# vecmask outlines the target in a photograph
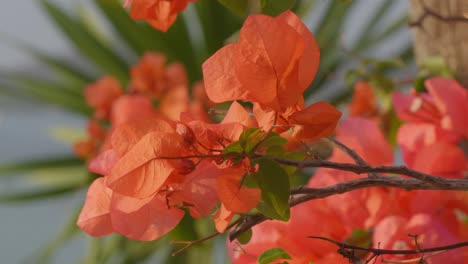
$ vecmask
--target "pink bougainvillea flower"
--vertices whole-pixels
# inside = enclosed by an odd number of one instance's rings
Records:
[[[104,178],[101,177],[95,180],[90,186],[86,197],[86,201],[77,221],[77,224],[82,230],[91,235],[97,237],[111,234],[114,230],[112,226],[110,212],[110,206],[112,195],[112,191],[104,185]]]
[[[367,188],[338,195],[331,196],[325,199],[329,207],[336,211],[337,215],[352,228],[365,229],[371,228],[377,222],[381,220],[385,215],[394,211],[397,206],[387,202],[391,200],[397,199],[397,192],[383,188]],[[377,124],[369,119],[360,117],[348,117],[338,126],[337,130],[336,139],[352,149],[367,162],[372,165],[389,165],[393,163],[393,152],[391,147],[386,141],[382,133]],[[312,188],[321,188],[337,184],[341,182],[362,178],[362,176],[349,172],[320,168],[309,181],[308,186]],[[336,162],[355,163],[348,155],[338,148],[335,148],[333,153],[329,160]],[[361,132],[366,130],[366,134]]]
[[[389,165],[393,163],[393,153],[392,148],[385,138],[382,132],[375,122],[365,118],[359,117],[348,117],[339,125],[336,134],[337,141],[338,140],[354,150],[358,154],[367,162],[372,165]],[[330,160],[337,162],[353,162],[349,155],[338,149],[335,149],[333,155]]]
[[[130,16],[134,19],[145,20],[157,29],[165,32],[169,29],[171,25],[176,21],[177,15],[185,9],[189,2],[192,2],[196,0],[126,0],[124,6],[131,5]]]
[[[240,32],[238,43],[228,45],[218,51],[203,64],[203,70],[205,85],[208,97],[215,103],[236,100],[245,100],[259,103],[264,107],[281,112],[297,103],[301,100],[303,92],[310,84],[313,79],[319,63],[319,48],[311,33],[295,14],[291,11],[287,11],[275,18],[264,15],[252,15],[247,18]]]
[[[99,119],[104,119],[108,118],[110,113],[113,102],[122,95],[123,90],[118,80],[110,76],[105,76],[96,82],[87,86],[85,89],[84,93],[86,101],[89,105],[95,109],[95,117]]]
[[[408,219],[400,216],[389,216],[381,221],[375,228],[373,238],[374,247],[383,249],[404,250],[417,249],[418,247],[415,242],[415,238],[408,235],[418,235],[417,240],[420,248],[427,248],[453,244],[459,242],[455,234],[451,232],[436,218],[427,214],[417,214],[412,216]],[[452,250],[426,259],[427,263],[463,263],[468,256],[466,252],[462,247],[458,249]],[[402,260],[420,257],[420,254],[410,255],[402,255],[394,254],[392,255],[382,255],[383,258],[391,260]],[[377,258],[377,263],[382,263],[381,258]]]
[[[411,122],[415,122],[423,124],[431,124],[435,126],[437,131],[437,136],[445,141],[456,142],[462,137],[467,137],[468,133],[468,115],[465,114],[468,112],[468,91],[454,80],[441,78],[433,78],[426,80],[425,84],[429,93],[414,94],[406,95],[399,93],[393,93],[393,102],[399,118]]]
[[[463,178],[465,172],[468,168],[468,160],[462,150],[457,145],[440,142],[425,147],[417,152],[412,168],[418,171],[434,175],[452,178]]]
[[[319,263],[323,264],[328,263],[340,263],[346,260],[336,252],[336,246],[322,241],[309,238],[306,236],[321,236],[341,241],[351,234],[351,229],[347,228],[341,220],[326,204],[323,200],[317,200],[301,204],[291,208],[291,217],[288,223],[273,220],[267,221],[253,227],[251,240],[245,245],[240,245],[236,240],[228,244],[229,255],[233,264],[252,264],[257,263],[258,256],[268,249],[275,248],[282,248],[293,258],[287,263]],[[331,260],[339,260],[336,262],[326,262]]]

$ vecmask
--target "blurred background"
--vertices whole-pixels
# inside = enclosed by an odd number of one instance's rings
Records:
[[[75,228],[76,216],[83,203],[89,178],[83,162],[73,156],[71,144],[85,134],[84,129],[89,112],[79,90],[106,72],[118,75],[125,81],[124,68],[135,63],[139,56],[147,49],[169,52],[174,60],[181,60],[187,67],[192,81],[201,79],[199,66],[208,55],[219,48],[225,39],[237,30],[242,20],[212,0],[200,1],[189,6],[183,16],[187,27],[176,24],[164,38],[144,24],[121,19],[122,10],[117,9],[123,1],[111,0],[18,0],[9,2],[0,9],[0,256],[3,263],[34,263],[42,261],[49,263],[92,263],[93,250],[101,246],[113,252],[120,247],[130,252],[139,243],[131,244],[114,237],[104,241],[92,239]],[[340,104],[349,98],[351,81],[347,83],[346,78],[354,80],[349,70],[361,64],[364,58],[373,58],[381,60],[401,58],[396,75],[405,77],[412,70],[411,35],[406,25],[407,0],[392,0],[314,1],[298,1],[297,10],[317,37],[322,49],[321,68],[313,85],[307,94],[307,101],[325,99]],[[140,259],[153,263],[162,263],[170,250],[167,239],[150,245]],[[207,31],[216,32],[216,28],[207,27],[208,13],[221,10],[217,15],[232,18],[218,23],[231,31],[209,39],[203,34]],[[215,242],[208,259],[213,263],[224,263],[224,238],[219,238]],[[178,45],[168,48],[168,44],[184,37],[190,39],[191,49]],[[127,263],[137,263],[139,258],[127,257]],[[138,28],[138,34],[131,34],[133,27]],[[149,252],[159,252],[149,259]],[[124,263],[114,256],[115,263]],[[159,40],[151,41],[152,36]],[[118,241],[111,245],[112,239]],[[103,53],[101,49],[110,50]]]

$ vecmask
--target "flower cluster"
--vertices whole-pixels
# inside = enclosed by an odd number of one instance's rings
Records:
[[[236,213],[246,213],[256,207],[264,197],[264,191],[260,183],[256,186],[245,184],[254,174],[264,169],[254,158],[263,153],[272,145],[279,147],[287,142],[289,148],[295,148],[294,141],[303,143],[333,134],[341,113],[331,105],[322,101],[305,107],[302,94],[312,81],[319,62],[319,50],[312,35],[294,13],[288,11],[275,18],[263,15],[253,15],[248,18],[241,30],[238,43],[225,46],[203,64],[205,94],[201,83],[193,88],[192,101],[188,95],[188,86],[183,67],[178,62],[165,67],[165,57],[159,54],[147,54],[131,71],[132,80],[126,93],[112,77],[106,77],[86,89],[87,102],[96,110],[92,123],[100,123],[103,132],[98,136],[90,132],[90,142],[100,147],[94,152],[90,152],[89,170],[103,176],[96,179],[89,188],[85,204],[78,220],[79,227],[93,236],[102,236],[115,232],[136,240],[154,240],[173,229],[187,212],[194,218],[211,215],[218,231],[223,233]],[[235,101],[230,106],[220,123],[213,123],[203,110],[217,103],[232,100],[244,100],[254,106],[252,111]],[[279,36],[289,42],[286,46],[274,40]],[[153,100],[159,100],[158,106],[154,106]],[[287,188],[286,204],[290,193]],[[134,0],[132,8],[139,1]]]
[[[271,248],[282,248],[294,258],[287,263],[342,263],[347,260],[336,251],[336,245],[312,239],[306,236],[318,236],[362,246],[385,249],[404,250],[435,247],[468,240],[468,197],[466,193],[441,191],[409,191],[378,187],[372,187],[301,204],[292,208],[290,221],[286,223],[278,221],[268,221],[253,227],[253,236],[248,244],[242,245],[236,241],[229,243],[230,256],[233,263],[256,263],[258,255]],[[426,81],[429,93],[411,94],[394,93],[395,110],[400,118],[409,122],[401,125],[398,134],[398,139],[405,162],[410,167],[430,174],[451,178],[466,178],[468,159],[458,144],[466,139],[468,106],[467,91],[452,79],[433,78]],[[370,165],[390,165],[394,162],[392,148],[387,142],[374,117],[375,103],[371,87],[362,82],[357,85],[350,109],[350,116],[339,125],[335,138],[352,149]],[[312,177],[307,186],[311,188],[320,188],[359,178],[359,175],[349,172],[320,168]],[[427,263],[465,263],[468,258],[466,251],[458,249],[426,259]],[[354,163],[353,159],[348,154],[337,148],[328,160],[343,163]],[[385,260],[406,260],[412,256],[394,255],[386,255]],[[381,263],[382,258],[376,258],[375,263]]]

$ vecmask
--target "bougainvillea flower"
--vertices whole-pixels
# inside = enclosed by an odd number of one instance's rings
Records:
[[[130,86],[132,91],[151,97],[158,99],[167,92],[170,88],[178,86],[186,86],[188,83],[187,75],[184,66],[179,63],[173,63],[167,66],[166,65],[167,60],[165,55],[153,52],[146,52],[138,63],[131,68],[131,84]]]
[[[266,221],[252,228],[252,239],[245,245],[240,246],[238,242],[234,241],[228,244],[228,248],[231,261],[236,264],[253,263],[257,263],[258,256],[265,251],[272,248],[281,248],[287,252],[293,258],[287,263],[342,263],[345,259],[336,252],[336,246],[319,240],[310,239],[306,236],[322,236],[341,241],[351,234],[351,229],[346,226],[342,221],[326,204],[323,200],[316,200],[310,202],[304,203],[291,208],[291,217],[288,223],[277,221]],[[337,262],[326,262],[326,260],[340,260]]]
[[[242,185],[242,177],[250,177],[245,174],[244,169],[236,168],[228,168],[223,171],[223,175],[217,178],[217,183],[216,188],[218,192],[218,195],[221,201],[224,205],[227,210],[237,213],[245,213],[256,207],[261,197],[261,193],[260,189],[256,188],[252,188]]]
[[[397,114],[400,119],[421,124],[431,124],[436,127],[437,139],[443,140],[449,142],[457,142],[463,136],[467,136],[468,124],[468,91],[452,79],[436,78],[426,79],[425,86],[427,87],[428,93],[413,94],[407,95],[396,93],[393,94],[393,101]]]
[[[171,173],[175,171],[177,167],[173,160],[161,158],[169,158],[183,155],[184,151],[182,138],[176,133],[155,132],[148,133],[144,136],[124,155],[119,160],[112,169],[110,174],[106,175],[106,184],[116,192],[133,197],[144,198],[155,194],[168,178]]]
[[[182,200],[187,204],[189,204],[190,215],[195,218],[199,218],[202,216],[206,216],[210,214],[216,206],[219,201],[218,195],[216,189],[216,177],[223,177],[222,170],[217,167],[212,161],[207,160],[203,160],[192,173],[183,176],[184,180],[180,187],[180,189],[176,194],[180,195]]]
[[[226,208],[222,203],[221,206],[213,217],[213,222],[214,220],[216,230],[221,233],[223,233],[227,228],[230,222],[234,215],[234,213],[226,209]]]
[[[115,127],[128,122],[133,121],[137,119],[148,119],[155,118],[157,115],[153,107],[150,99],[144,96],[140,95],[126,95],[122,96],[113,103],[111,114],[111,124]]]
[[[175,21],[177,17],[178,13],[182,12],[186,7],[189,2],[192,2],[196,0],[126,0],[124,6],[131,5],[130,14],[133,19],[145,20],[157,29],[166,32]]]
[[[159,108],[159,112],[164,116],[170,119],[175,121],[180,120],[180,114],[188,110],[190,98],[189,97],[188,90],[186,86],[176,86],[170,88],[161,98]]]
[[[374,247],[383,249],[404,250],[417,249],[418,247],[415,242],[415,238],[408,235],[418,235],[417,241],[420,248],[427,248],[453,244],[459,242],[456,236],[452,233],[436,218],[427,214],[416,214],[408,219],[400,216],[390,216],[382,220],[375,228],[373,238]],[[459,248],[460,249],[450,250],[444,253],[426,259],[427,263],[463,263],[466,256],[466,250]],[[392,255],[383,255],[382,258],[393,260],[402,260],[420,257],[420,254],[410,255],[402,255],[394,254]],[[382,263],[378,257],[376,263]]]
[[[398,192],[384,188],[378,187],[366,188],[328,197],[325,200],[328,207],[336,212],[336,215],[351,228],[366,230],[373,227],[379,221],[384,217],[398,209],[396,203],[387,202],[399,199]],[[309,182],[307,186],[311,188],[322,188],[363,177],[350,172],[340,171],[320,168],[314,175]]]
[[[86,197],[86,201],[80,214],[77,221],[77,225],[84,231],[89,234],[96,237],[107,235],[114,232],[111,221],[110,211],[110,207],[112,195],[112,191],[104,185],[104,178],[101,177],[95,180],[90,186]]]
[[[99,119],[103,119],[108,118],[113,102],[122,95],[123,90],[118,80],[110,76],[105,76],[96,82],[87,86],[85,89],[84,93],[87,104],[95,109],[95,117]]]
[[[365,118],[359,117],[347,117],[338,127],[336,133],[336,138],[338,140],[354,150],[358,154],[367,162],[372,165],[389,165],[393,163],[393,153],[392,148],[385,138],[382,132],[375,122]],[[336,148],[330,160],[337,162],[353,162],[349,155]]]
[[[298,103],[304,91],[310,84],[317,70],[319,61],[319,48],[311,33],[295,14],[291,11],[287,11],[275,18],[264,15],[252,15],[247,18],[240,32],[238,43],[228,45],[219,50],[203,64],[203,70],[205,85],[208,97],[215,103],[236,100],[245,100],[259,103],[263,106],[280,112]]]
[[[234,264],[256,264],[259,256],[265,251],[274,247],[278,247],[278,242],[282,240],[285,234],[284,231],[285,223],[277,221],[266,221],[262,223],[253,227],[252,228],[252,236],[249,242],[245,245],[241,245],[236,241],[228,242],[228,252],[230,260]]]
[[[465,172],[468,168],[468,162],[462,150],[457,145],[440,142],[424,147],[417,152],[412,168],[418,171],[434,175],[453,178],[463,178]]]
[[[167,206],[166,200],[160,195],[143,199],[139,199],[131,197],[127,197],[114,192],[111,203],[111,212],[112,224],[115,231],[125,236],[135,240],[148,241],[154,240],[162,236],[174,228],[180,221],[184,215],[184,211],[183,210]]]
[[[368,83],[363,81],[358,81],[354,86],[354,94],[353,92],[352,100],[348,107],[350,116],[356,116],[371,117],[377,114],[378,111],[376,98],[373,91],[372,87]]]
[[[341,116],[341,112],[339,111],[333,106],[328,103],[324,102],[319,102],[313,104],[306,108],[302,110],[295,112],[289,116],[288,120],[290,124],[296,125],[293,130],[293,135],[298,138],[306,140],[312,140],[324,137],[329,136],[333,133],[339,120]]]

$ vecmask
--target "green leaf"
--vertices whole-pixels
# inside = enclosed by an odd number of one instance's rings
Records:
[[[46,169],[55,168],[59,168],[74,167],[78,165],[84,165],[84,161],[75,157],[62,157],[58,158],[50,158],[42,160],[36,160],[23,162],[4,164],[0,164],[0,174],[15,173],[33,170]]]
[[[41,0],[42,6],[49,16],[64,34],[68,37],[70,41],[77,49],[81,53],[101,68],[102,72],[108,73],[113,75],[125,83],[128,79],[128,64],[120,57],[113,52],[112,49],[82,23],[65,12],[48,0]]]
[[[249,0],[218,0],[218,2],[219,2],[227,8],[237,15],[242,17],[246,15],[247,14],[248,4]]]
[[[243,153],[244,149],[241,144],[240,141],[238,141],[230,144],[223,149],[223,154],[228,154],[232,153],[235,154],[239,154]]]
[[[305,159],[306,155],[306,153],[302,152],[288,152],[283,155],[284,158],[290,160],[298,161],[302,161]],[[292,175],[297,171],[297,167],[295,166],[281,165],[286,172],[290,177]]]
[[[280,146],[284,145],[288,143],[288,140],[282,137],[277,133],[275,132],[271,132],[267,138],[259,145],[260,148],[265,147],[269,148],[270,147],[276,146]]]
[[[202,29],[206,51],[201,55],[201,61],[205,61],[207,57],[213,54],[222,47],[227,39],[240,29],[242,23],[241,19],[230,12],[217,1],[209,0],[199,0],[194,3]],[[240,0],[235,2],[241,2]]]
[[[261,3],[262,13],[272,16],[276,16],[284,12],[285,11],[294,7],[296,0],[261,0]]]
[[[53,257],[57,250],[64,246],[64,244],[73,238],[80,233],[76,222],[81,211],[82,205],[81,203],[77,208],[74,209],[64,226],[58,235],[47,243],[46,245],[42,247],[41,251],[37,257],[34,257],[35,261],[30,261],[39,264],[42,263],[50,263],[50,259]]]
[[[249,229],[247,230],[238,236],[237,240],[242,244],[244,245],[248,243],[252,237],[252,231],[253,230]]]
[[[51,188],[39,190],[30,191],[22,193],[6,194],[0,194],[0,203],[8,203],[27,202],[36,201],[40,199],[44,199],[58,196],[70,193],[75,191],[82,187],[82,184],[78,184],[80,185],[63,186]]]
[[[290,192],[290,186],[289,177],[286,171],[276,162],[270,159],[264,158],[260,158],[253,161],[254,163],[259,165],[259,169],[253,176],[256,180],[262,192],[262,201],[264,202],[259,204],[258,210],[265,215],[274,219],[285,221],[289,220],[290,214],[289,200]]]
[[[284,250],[280,248],[273,248],[263,252],[258,258],[258,264],[269,264],[281,259],[292,259],[290,255]]]
[[[136,54],[141,55],[145,52],[153,50],[163,52],[167,52],[168,47],[165,40],[163,33],[157,31],[153,29],[145,23],[138,23],[129,17],[128,13],[124,9],[119,1],[111,0],[94,0],[95,3],[111,24],[112,24],[113,28],[127,45],[134,50]]]
[[[261,130],[261,128],[247,128],[247,129],[243,131],[239,138],[239,140],[244,147],[245,145],[245,143],[249,140],[247,139],[251,138],[253,134],[254,135],[258,134]]]

